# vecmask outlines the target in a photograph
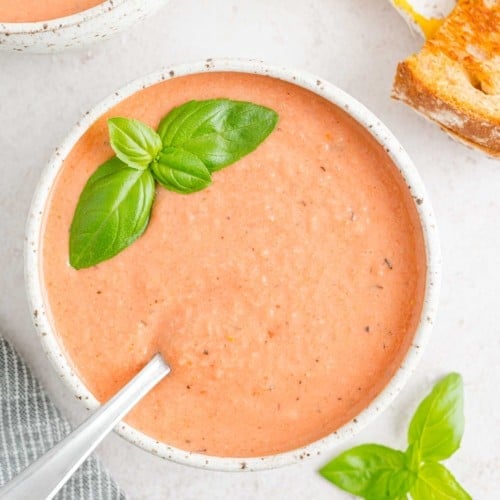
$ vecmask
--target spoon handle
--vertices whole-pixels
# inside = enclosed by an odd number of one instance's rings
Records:
[[[156,354],[151,360],[129,383],[70,434],[45,454],[25,469],[16,477],[0,489],[0,499],[5,500],[25,500],[30,498],[45,499],[52,499],[73,473],[113,428],[131,409],[135,404],[155,386],[158,382],[170,372],[170,368],[160,354]]]

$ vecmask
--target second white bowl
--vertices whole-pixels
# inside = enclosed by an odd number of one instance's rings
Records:
[[[129,27],[167,3],[169,0],[107,0],[94,7],[70,16],[38,22],[12,23],[3,23],[0,18],[0,50],[23,52],[49,53],[83,46],[109,37]]]

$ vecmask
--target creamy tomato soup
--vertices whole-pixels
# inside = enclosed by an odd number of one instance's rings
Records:
[[[392,161],[371,135],[339,108],[305,89],[268,77],[236,73],[209,73],[171,79],[134,94],[97,121],[75,145],[56,180],[45,214],[43,248],[43,277],[52,323],[76,371],[99,400],[105,401],[127,382],[158,350],[172,366],[172,373],[135,408],[126,421],[152,437],[182,449],[220,456],[258,456],[290,450],[328,435],[357,415],[386,385],[399,366],[414,336],[423,302],[425,279],[425,248],[416,209],[408,189]],[[145,234],[119,255],[94,267],[77,271],[68,264],[68,234],[76,203],[86,181],[100,164],[112,156],[105,119],[112,116],[134,117],[156,127],[162,117],[174,107],[191,100],[219,97],[250,101],[274,108],[280,117],[276,130],[253,152],[235,164],[214,174],[211,187],[195,194],[179,195],[158,187],[151,220]]]
[[[101,4],[105,0],[0,0],[0,22],[10,22],[14,23],[21,22],[33,22],[49,20],[67,16],[81,12],[97,5]]]

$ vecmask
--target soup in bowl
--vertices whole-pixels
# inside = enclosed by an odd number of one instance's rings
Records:
[[[171,374],[140,402],[117,429],[120,434],[153,453],[182,463],[221,470],[254,470],[287,464],[326,450],[354,434],[391,402],[415,367],[434,318],[439,280],[439,248],[432,210],[419,176],[405,152],[385,126],[359,103],[334,86],[311,75],[244,61],[212,61],[176,67],[131,83],[85,115],[50,162],[37,189],[29,221],[26,260],[28,289],[36,325],[47,353],[72,391],[92,409],[108,399],[160,351],[172,368]],[[279,119],[274,131],[255,150],[214,175],[212,184],[202,191],[182,195],[158,187],[149,223],[143,235],[115,257],[78,271],[69,264],[69,233],[80,192],[96,168],[112,156],[106,120],[116,116],[138,119],[154,128],[169,111],[189,101],[217,98],[247,101],[275,110]]]

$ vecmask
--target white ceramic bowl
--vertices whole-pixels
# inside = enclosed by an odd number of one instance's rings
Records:
[[[66,358],[48,318],[40,274],[40,247],[44,209],[54,181],[66,157],[76,143],[94,121],[116,104],[143,88],[150,86],[169,78],[203,72],[224,71],[237,71],[272,76],[295,84],[315,92],[340,107],[362,124],[388,152],[410,188],[422,225],[427,255],[427,278],[424,303],[418,328],[411,346],[402,364],[390,382],[373,402],[351,421],[335,432],[318,441],[296,450],[264,457],[222,458],[187,452],[156,441],[122,422],[115,430],[123,437],[154,454],[181,463],[204,468],[227,471],[268,469],[293,463],[308,457],[326,452],[330,453],[333,447],[345,441],[354,435],[391,403],[414,371],[429,336],[436,312],[440,279],[440,250],[437,231],[430,202],[418,173],[405,151],[385,125],[360,103],[337,87],[310,74],[267,65],[256,61],[228,60],[210,60],[173,67],[137,80],[113,94],[84,116],[57,150],[44,171],[35,193],[27,226],[25,265],[27,289],[34,321],[44,349],[59,375],[66,383],[77,398],[83,400],[88,409],[95,409],[100,405],[74,371]]]
[[[59,51],[64,49],[80,47],[111,36],[120,31],[129,27],[167,3],[170,0],[104,0],[101,4],[73,15],[45,21],[21,23],[2,23],[0,18],[0,50],[46,53]]]

